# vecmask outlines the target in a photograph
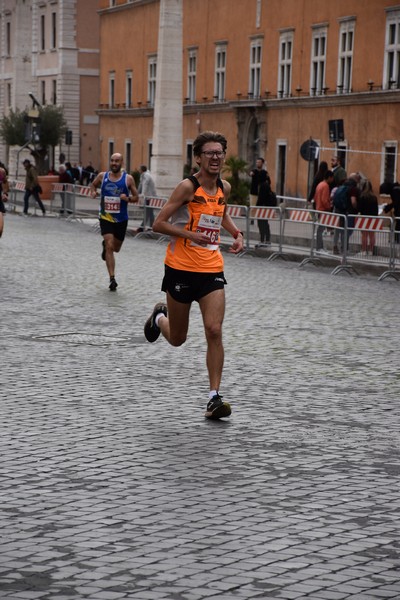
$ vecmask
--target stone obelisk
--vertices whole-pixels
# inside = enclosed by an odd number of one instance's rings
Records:
[[[160,0],[160,8],[156,84],[154,112],[152,158],[151,171],[155,181],[158,194],[168,196],[183,176],[182,139],[182,123],[183,119],[182,96],[182,0]]]

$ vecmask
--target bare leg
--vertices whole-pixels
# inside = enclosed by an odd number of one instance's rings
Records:
[[[203,297],[199,302],[200,308],[202,313],[205,332],[207,343],[207,356],[206,360],[210,384],[210,390],[219,390],[221,380],[224,361],[224,349],[222,339],[222,326],[225,310],[225,291],[222,289],[210,293]]]
[[[189,323],[189,316],[191,304],[189,304],[178,302],[172,298],[167,291],[167,297],[168,317],[163,316],[159,319],[158,324],[162,334],[172,346],[180,346],[186,341]]]
[[[106,234],[103,236],[105,245],[105,260],[108,272],[110,277],[115,277],[115,261],[114,252],[119,252],[122,245],[122,242],[114,237],[112,234]]]

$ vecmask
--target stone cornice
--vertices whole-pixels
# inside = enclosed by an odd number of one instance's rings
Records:
[[[99,15],[107,14],[115,12],[119,12],[124,10],[143,5],[154,3],[160,0],[132,0],[123,4],[104,8],[97,11]]]
[[[263,106],[273,109],[276,108],[299,107],[310,108],[317,107],[346,106],[376,104],[386,104],[400,102],[400,90],[380,90],[380,91],[352,93],[346,94],[336,94],[320,96],[295,97],[279,99],[267,99],[263,100]],[[240,106],[240,102],[234,104]]]
[[[361,105],[390,104],[400,102],[400,90],[386,90],[382,91],[368,92],[319,96],[296,97],[278,99],[274,98],[253,100],[249,99],[221,102],[209,102],[189,103],[183,104],[183,110],[184,114],[195,114],[200,111],[224,112],[228,112],[234,109],[262,109],[307,108],[332,107]],[[136,116],[153,116],[153,107],[144,106],[134,107],[116,106],[112,108],[105,106],[101,106],[96,110],[97,114],[107,116],[118,115],[138,117]]]

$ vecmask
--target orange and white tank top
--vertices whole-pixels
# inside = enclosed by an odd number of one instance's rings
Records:
[[[171,224],[187,230],[201,232],[209,237],[210,243],[206,246],[200,246],[188,239],[177,237],[172,238],[167,248],[165,264],[171,268],[193,272],[211,273],[222,271],[224,263],[220,248],[220,231],[226,205],[222,181],[217,179],[217,190],[215,195],[208,194],[201,186],[195,176],[189,177],[194,186],[194,195],[192,200],[182,206],[171,218]]]

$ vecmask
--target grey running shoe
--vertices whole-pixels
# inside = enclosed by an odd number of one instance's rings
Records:
[[[231,408],[229,403],[222,401],[222,396],[217,394],[207,403],[207,408],[205,413],[205,417],[211,419],[219,419],[225,417],[231,416]]]
[[[155,320],[156,316],[161,313],[167,316],[167,306],[164,302],[160,302],[155,305],[152,313],[145,323],[144,328],[144,334],[147,340],[152,343],[156,341],[161,333],[160,328],[156,325]]]

